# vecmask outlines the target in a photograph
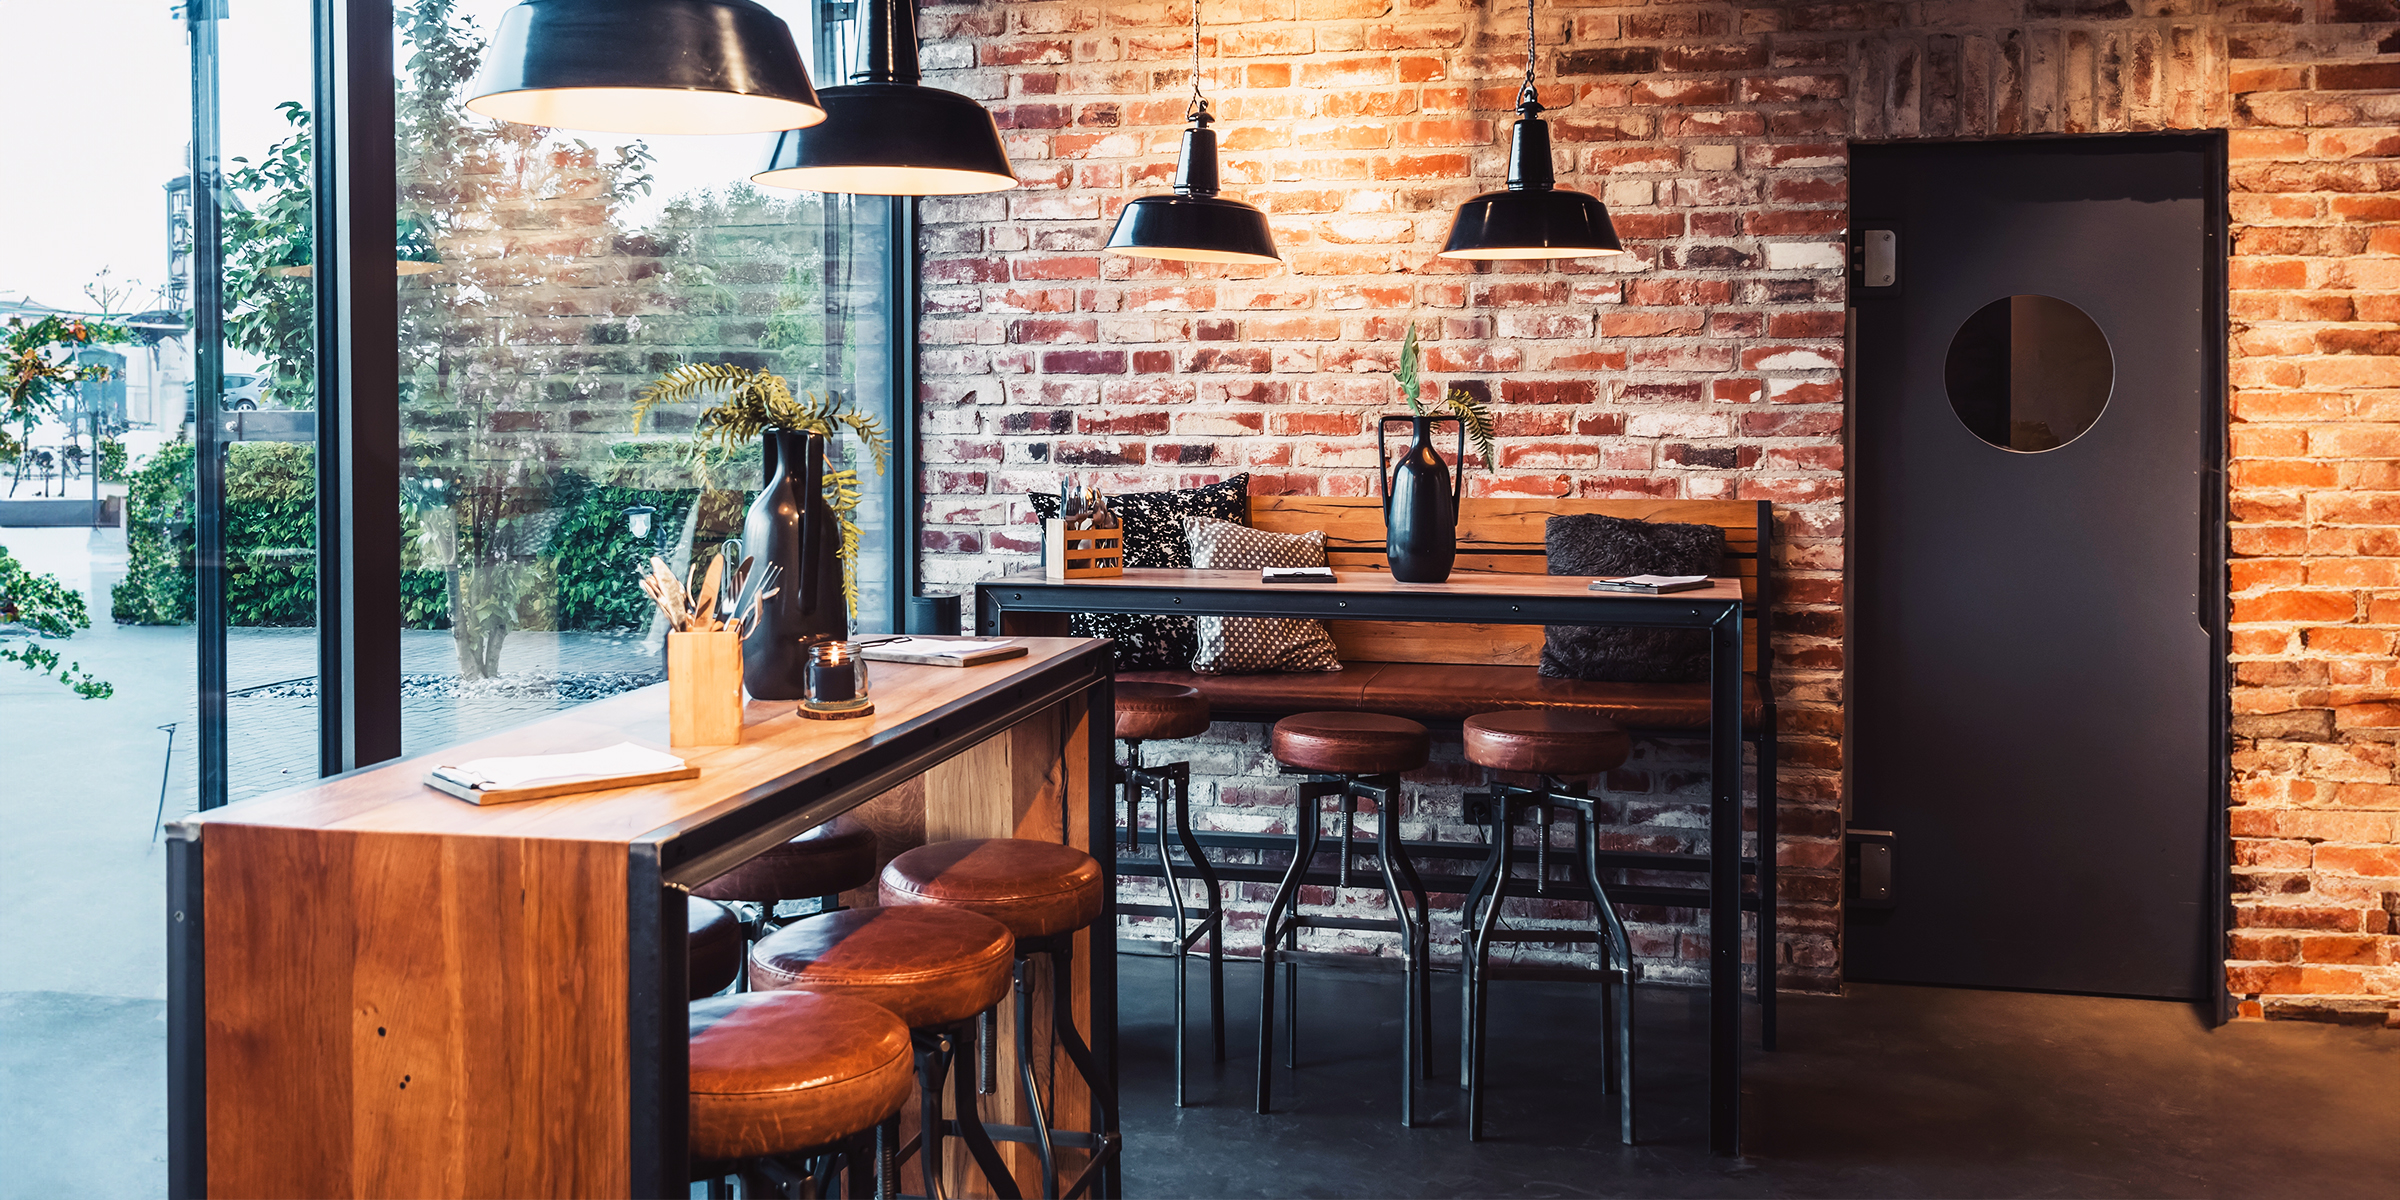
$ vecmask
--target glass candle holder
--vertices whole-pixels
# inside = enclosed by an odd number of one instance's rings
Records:
[[[868,665],[858,654],[856,644],[845,641],[829,641],[812,645],[805,670],[804,699],[799,711],[802,717],[816,719],[842,719],[867,716],[873,712]]]

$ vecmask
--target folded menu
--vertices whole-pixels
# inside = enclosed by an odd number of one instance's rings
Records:
[[[452,765],[437,766],[432,775],[455,785],[479,791],[511,790],[600,779],[647,775],[684,770],[687,764],[681,758],[627,742],[599,750],[561,754],[483,758]]]
[[[1589,590],[1623,592],[1642,594],[1662,594],[1704,588],[1710,585],[1710,577],[1704,575],[1676,576],[1644,574],[1624,577],[1610,577],[1595,579],[1589,585]]]
[[[1026,656],[1030,649],[1012,639],[981,640],[910,635],[879,643],[871,643],[860,650],[860,657],[868,660],[909,664],[963,667]]]

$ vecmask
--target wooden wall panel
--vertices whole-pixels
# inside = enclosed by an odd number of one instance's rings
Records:
[[[207,861],[211,1192],[229,1196],[617,1195],[626,1191],[625,849],[611,844],[364,834],[216,824],[202,838]]]

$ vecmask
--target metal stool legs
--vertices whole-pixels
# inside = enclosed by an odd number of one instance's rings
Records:
[[[1070,1200],[1091,1190],[1122,1149],[1116,1096],[1074,1024],[1072,977],[1074,932],[1042,938],[1019,938],[1015,974],[1016,1051],[1020,1080],[1032,1123],[1027,1126],[999,1125],[986,1127],[993,1138],[1033,1145],[1041,1165],[1044,1198]],[[1041,1088],[1032,1039],[1031,959],[1036,953],[1047,957],[1051,968],[1051,1036],[1087,1084],[1100,1119],[1098,1129],[1086,1131],[1053,1129]],[[1062,1193],[1058,1177],[1057,1148],[1087,1149],[1092,1155]]]
[[[997,1198],[1021,1200],[1021,1193],[997,1150],[992,1133],[982,1122],[976,1100],[976,1082],[959,1057],[975,1040],[977,1020],[971,1019],[948,1026],[913,1031],[919,1088],[920,1135],[890,1157],[895,1164],[912,1153],[918,1154],[930,1197],[953,1194],[942,1187],[945,1136],[955,1133],[963,1140]],[[946,1075],[952,1087],[955,1117],[942,1117],[941,1089]],[[896,1179],[896,1167],[887,1177]]]
[[[1467,1090],[1467,1127],[1469,1140],[1481,1139],[1491,945],[1496,941],[1587,941],[1596,946],[1602,973],[1601,1016],[1604,1046],[1603,1094],[1619,1096],[1620,1142],[1634,1145],[1634,963],[1627,931],[1600,878],[1595,831],[1598,821],[1595,799],[1545,776],[1538,790],[1496,783],[1491,786],[1492,819],[1491,854],[1464,901],[1461,919],[1462,967],[1462,1084]],[[1572,935],[1549,929],[1511,935],[1495,930],[1500,909],[1516,888],[1513,831],[1521,814],[1531,810],[1536,830],[1534,895],[1548,894],[1549,814],[1553,806],[1573,812],[1576,832],[1576,867],[1592,899],[1592,932]]]
[[[1398,808],[1401,791],[1397,774],[1312,779],[1299,785],[1294,857],[1271,902],[1261,937],[1262,986],[1257,1112],[1271,1111],[1276,960],[1282,956],[1285,970],[1287,1065],[1297,1066],[1297,962],[1288,956],[1296,952],[1298,931],[1306,927],[1398,932],[1401,936],[1403,983],[1401,1070],[1401,1124],[1414,1125],[1414,1084],[1419,1073],[1432,1077],[1429,899],[1400,838]],[[1319,801],[1328,795],[1341,797],[1341,857],[1335,887],[1350,887],[1356,803],[1361,797],[1377,800],[1379,816],[1376,859],[1393,920],[1309,916],[1298,912],[1299,892],[1321,839]]]
[[[1186,1106],[1186,1018],[1188,1003],[1187,960],[1197,953],[1195,946],[1204,936],[1207,940],[1211,1037],[1215,1061],[1225,1060],[1223,912],[1220,882],[1190,825],[1188,761],[1147,768],[1141,762],[1141,742],[1127,739],[1129,761],[1119,769],[1127,801],[1127,849],[1139,849],[1139,811],[1143,796],[1155,788],[1159,796],[1156,848],[1175,924],[1173,996],[1175,1102],[1178,1107]],[[1171,817],[1177,838],[1205,890],[1205,912],[1196,921],[1189,918],[1184,889],[1166,834]]]

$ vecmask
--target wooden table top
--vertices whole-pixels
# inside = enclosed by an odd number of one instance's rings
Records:
[[[1072,638],[1018,638],[1031,652],[1024,657],[966,668],[872,663],[873,716],[839,722],[798,718],[796,701],[751,701],[746,705],[744,739],[739,746],[674,748],[667,745],[667,688],[660,683],[428,754],[401,759],[187,817],[180,825],[236,824],[343,831],[627,842],[728,800],[801,782],[827,757],[936,718],[960,702],[1025,679],[1075,653],[1096,653],[1099,641]],[[423,785],[432,768],[485,757],[586,751],[628,742],[681,756],[702,771],[695,779],[492,806],[476,806]]]
[[[1742,591],[1738,578],[1716,577],[1708,587],[1658,595],[1593,591],[1588,587],[1591,577],[1491,572],[1456,572],[1443,583],[1406,583],[1395,580],[1388,572],[1336,569],[1334,584],[1262,583],[1257,570],[1219,570],[1127,568],[1121,576],[1052,580],[1035,569],[1021,570],[991,581],[992,586],[1018,584],[1100,589],[1119,588],[1169,588],[1255,591],[1302,594],[1402,594],[1513,598],[1652,600],[1684,602],[1741,601]]]

